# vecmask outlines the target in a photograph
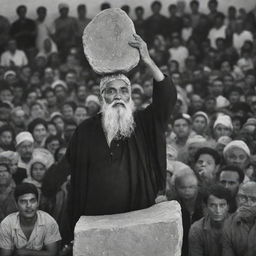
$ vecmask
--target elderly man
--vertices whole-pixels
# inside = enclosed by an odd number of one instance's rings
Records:
[[[241,185],[237,195],[237,202],[238,210],[226,220],[225,225],[223,232],[223,247],[222,256],[252,256],[256,255],[255,243],[256,229],[255,219],[256,217],[256,182],[251,181]]]
[[[26,169],[27,174],[25,175],[29,176],[29,171],[30,161],[32,160],[34,147],[34,140],[32,135],[28,132],[20,132],[16,137],[16,149],[19,155],[18,168],[21,169]]]
[[[70,207],[73,226],[81,215],[96,215],[121,213],[146,208],[154,204],[158,193],[165,188],[166,166],[166,155],[165,132],[169,118],[176,101],[176,92],[175,88],[159,69],[150,57],[146,43],[138,35],[134,35],[134,39],[128,45],[138,49],[143,62],[149,70],[154,79],[153,102],[143,111],[134,112],[133,102],[131,98],[131,85],[129,80],[124,74],[115,74],[103,77],[100,83],[100,88],[102,100],[102,113],[86,120],[78,126],[70,142],[66,155],[71,171],[71,196]]]

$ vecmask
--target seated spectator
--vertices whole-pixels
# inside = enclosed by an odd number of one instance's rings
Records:
[[[213,125],[213,138],[217,141],[220,137],[225,136],[229,136],[229,138],[232,134],[233,128],[232,122],[230,116],[226,115],[219,115],[215,121]]]
[[[199,111],[193,115],[192,128],[196,133],[196,134],[200,135],[205,136],[208,129],[209,121],[208,115],[205,112]]]
[[[214,19],[214,26],[209,32],[208,37],[211,43],[211,47],[215,49],[216,49],[216,39],[218,38],[222,38],[226,39],[226,25],[224,25],[224,15],[219,13],[219,14],[216,15]]]
[[[196,221],[203,217],[203,204],[201,192],[199,194],[198,181],[195,175],[192,170],[189,168],[184,170],[180,170],[180,172],[175,175],[174,180],[175,186],[175,190],[177,194],[177,198],[174,198],[180,203],[181,207],[182,216],[183,230],[182,256],[188,255],[188,238],[189,230],[192,224]]]
[[[218,153],[214,149],[207,147],[203,147],[205,148],[201,148],[196,152],[195,157],[195,165],[194,169],[196,174],[198,175],[199,179],[200,182],[203,187],[207,187],[210,185],[214,184],[216,180],[216,174],[218,170],[220,162],[220,157]]]
[[[32,135],[34,139],[34,147],[37,148],[44,147],[46,138],[47,138],[48,133],[47,128],[47,123],[44,119],[40,118],[36,118],[28,124],[28,130]]]
[[[29,170],[30,162],[32,159],[32,157],[34,149],[34,140],[32,135],[28,132],[22,132],[18,134],[15,139],[16,143],[16,151],[18,152],[19,156],[18,168],[27,170],[26,171],[26,175],[28,178],[29,174]]]
[[[171,61],[172,60],[176,60],[179,64],[180,70],[178,71],[182,72],[184,71],[185,65],[185,61],[189,55],[188,48],[182,45],[181,46],[181,41],[179,37],[173,37],[171,41],[172,45],[171,43],[172,47],[168,50],[169,52]]]
[[[232,213],[236,211],[237,207],[236,202],[236,198],[239,187],[242,183],[244,179],[244,174],[242,170],[242,169],[237,166],[231,165],[226,165],[228,166],[223,166],[217,174],[217,182],[222,186],[229,190],[231,194],[231,199],[229,207],[229,212]]]
[[[229,217],[225,222],[223,231],[222,242],[223,246],[222,253],[223,256],[231,256],[235,255],[239,256],[250,255],[256,255],[255,242],[255,232],[256,200],[256,182],[250,181],[240,186],[237,196],[237,204],[238,208],[236,212]]]
[[[14,251],[16,255],[43,255],[51,255],[56,256],[58,252],[61,238],[59,231],[58,225],[54,219],[48,214],[38,209],[39,204],[38,201],[38,193],[36,187],[31,184],[25,183],[16,187],[14,194],[18,209],[18,212],[9,215],[1,222],[0,229],[0,241],[1,255],[13,255]],[[38,252],[42,250],[42,254]]]
[[[250,159],[251,153],[249,148],[245,142],[241,140],[234,140],[228,144],[227,145],[224,149],[223,153],[224,157],[225,160],[228,165],[233,165],[237,166],[242,169],[245,175],[244,182],[248,181],[251,177],[253,174],[253,170],[250,165]]]
[[[19,67],[24,66],[28,64],[28,61],[24,51],[20,50],[17,49],[16,41],[12,39],[11,38],[8,42],[8,44],[7,51],[3,52],[1,56],[1,60],[0,62],[1,66],[8,67],[15,67],[15,66]]]
[[[221,244],[222,231],[225,219],[227,218],[228,214],[229,205],[231,196],[229,191],[219,185],[213,185],[208,189],[204,198],[204,202],[206,206],[206,216],[192,224],[191,228],[189,232],[189,255],[192,256],[206,255],[209,256],[220,256],[222,251],[222,242]]]
[[[15,136],[14,131],[12,127],[8,125],[4,125],[0,127],[0,149],[2,149],[4,151],[10,150],[13,151],[15,150],[14,142],[14,138]]]
[[[6,161],[3,162],[3,159],[1,159],[0,166],[0,216],[0,222],[9,214],[14,212],[17,211],[17,208],[14,197],[14,190],[15,184],[12,178],[12,173],[11,175],[10,169]]]
[[[35,153],[35,155],[32,160],[30,164],[30,173],[29,177],[24,179],[23,182],[24,183],[30,183],[36,186],[36,187],[38,191],[38,200],[40,203],[41,194],[41,190],[42,182],[46,172],[49,168],[54,162],[54,159],[50,152],[44,149],[44,151],[43,152]]]
[[[90,117],[95,116],[100,110],[100,102],[98,97],[94,95],[89,95],[86,99],[85,104],[87,111],[87,116]]]
[[[176,115],[173,119],[173,131],[175,135],[176,135],[175,140],[171,141],[170,142],[171,145],[175,147],[178,151],[185,147],[187,141],[189,137],[191,130],[191,123],[190,116],[186,114],[179,114],[181,115]]]
[[[77,106],[77,107],[74,114],[74,118],[77,124],[78,125],[88,118],[89,118],[88,115],[88,110],[85,106],[81,105],[83,106]]]
[[[239,54],[241,50],[241,49],[244,44],[244,42],[248,40],[252,42],[253,40],[253,35],[250,31],[246,30],[245,31],[244,25],[244,21],[240,18],[238,19],[236,19],[235,27],[235,31],[233,35],[232,43],[234,47],[237,51]]]

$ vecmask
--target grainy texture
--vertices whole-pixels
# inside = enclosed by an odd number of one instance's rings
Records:
[[[86,27],[84,31],[83,38],[84,53],[94,71],[100,74],[105,74],[119,72],[125,73],[129,71],[137,65],[140,58],[138,50],[128,45],[128,42],[132,40],[135,32],[134,24],[125,12],[118,8],[112,8],[103,11],[98,14],[94,18]]]
[[[87,255],[94,256],[152,256],[181,256],[182,232],[182,224],[180,208],[179,204],[175,200],[158,204],[146,209],[122,214],[95,216],[82,216],[77,223],[75,229],[74,256],[83,256]]]

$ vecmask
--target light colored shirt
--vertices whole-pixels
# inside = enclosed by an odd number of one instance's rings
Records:
[[[217,38],[221,38],[225,39],[226,37],[226,27],[224,24],[222,27],[218,29],[214,28],[211,29],[208,35],[209,41],[210,39],[211,47],[212,47],[216,49],[216,40]]]
[[[251,32],[245,30],[244,32],[243,30],[243,32],[239,34],[235,33],[233,35],[233,45],[235,49],[236,49],[239,53],[245,41],[249,41],[253,42],[253,36]]]
[[[1,222],[0,227],[0,248],[11,250],[16,248],[19,249],[23,248],[27,249],[36,250],[42,250],[43,246],[62,240],[59,231],[58,225],[54,219],[47,213],[38,209],[37,214],[37,220],[35,224],[34,228],[28,241],[22,230],[20,224],[19,216],[19,212],[13,213],[9,215]]]
[[[1,66],[3,66],[7,67],[12,66],[12,62],[15,66],[19,66],[20,67],[28,64],[28,62],[27,58],[25,54],[22,50],[16,50],[14,54],[13,54],[9,51],[5,51],[1,56]]]
[[[183,46],[180,46],[176,48],[171,48],[168,50],[170,54],[170,59],[172,60],[176,60],[179,64],[180,72],[183,72],[185,67],[185,61],[187,58],[189,54],[188,50],[187,48]]]

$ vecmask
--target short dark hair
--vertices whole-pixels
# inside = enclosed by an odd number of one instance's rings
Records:
[[[172,124],[174,125],[175,121],[181,119],[185,120],[188,124],[189,125],[191,125],[191,119],[185,114],[178,114],[174,116],[172,120]]]
[[[110,3],[106,2],[103,2],[101,5],[100,9],[103,10],[110,8],[111,8],[111,7]]]
[[[144,8],[142,6],[138,6],[135,8],[135,12],[139,11],[144,12]]]
[[[197,0],[193,0],[190,2],[190,6],[195,5],[199,6],[199,2]]]
[[[28,130],[32,135],[34,131],[34,130],[37,125],[41,124],[45,127],[46,131],[48,129],[47,127],[47,123],[44,119],[40,118],[37,118],[33,120],[28,124]]]
[[[204,148],[201,148],[196,152],[194,160],[195,160],[196,163],[198,159],[199,159],[200,155],[205,154],[211,155],[214,158],[216,166],[218,164],[219,164],[221,159],[217,151],[212,148],[206,147],[202,147]]]
[[[47,12],[47,11],[46,7],[42,6],[39,6],[36,10],[37,14],[38,13],[41,11]]]
[[[22,183],[18,185],[17,185],[14,191],[14,193],[15,201],[18,202],[18,198],[23,195],[26,194],[30,194],[30,193],[35,195],[38,201],[38,191],[35,185],[34,185],[30,183]]]
[[[79,4],[77,7],[78,12],[80,10],[86,10],[86,5],[84,4]]]
[[[159,6],[161,9],[162,5],[160,1],[154,1],[153,3],[152,1],[151,8],[154,6]]]
[[[221,169],[217,172],[216,177],[219,182],[220,174],[224,171],[229,171],[238,173],[239,177],[239,183],[242,183],[244,180],[245,175],[243,171],[240,167],[232,165],[226,165],[222,167],[221,168]]]
[[[215,184],[211,186],[204,191],[203,202],[207,205],[208,200],[211,195],[212,195],[220,199],[224,199],[226,200],[228,205],[230,204],[232,197],[232,196],[229,190],[218,184]]]
[[[27,10],[27,7],[24,5],[19,5],[16,9],[16,13],[19,14],[20,10],[23,9]]]

